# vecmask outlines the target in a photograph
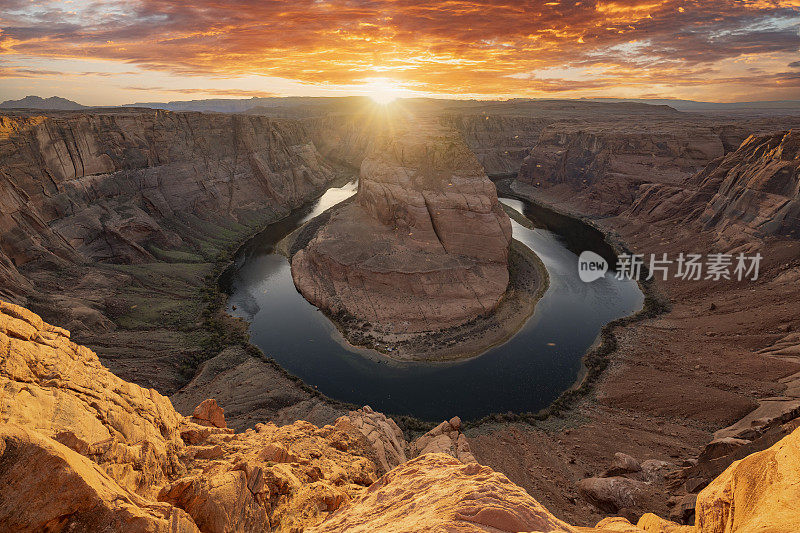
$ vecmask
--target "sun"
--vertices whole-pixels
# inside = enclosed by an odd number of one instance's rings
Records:
[[[400,96],[401,88],[393,80],[385,79],[376,79],[363,86],[365,94],[371,98],[376,103],[380,105],[387,105],[395,101]]]

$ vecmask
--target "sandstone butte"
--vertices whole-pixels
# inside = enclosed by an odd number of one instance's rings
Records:
[[[40,317],[17,305],[0,303],[0,531],[248,532],[252,531],[365,532],[518,532],[522,531],[611,532],[700,532],[799,531],[800,516],[795,505],[800,497],[800,429],[771,447],[734,463],[698,495],[695,526],[679,526],[648,513],[635,525],[620,517],[605,518],[595,528],[575,527],[563,522],[505,476],[475,462],[460,431],[460,420],[453,418],[412,443],[407,443],[394,421],[365,407],[321,428],[302,421],[280,427],[268,422],[239,433],[225,427],[223,409],[210,399],[202,403],[190,418],[179,415],[166,396],[122,380],[103,367],[94,352],[70,341],[70,332],[43,322]]]
[[[292,273],[295,285],[308,301],[330,313],[360,319],[389,333],[416,333],[456,326],[495,309],[506,291],[509,282],[508,261],[512,225],[497,199],[496,190],[478,161],[457,132],[432,121],[411,120],[394,131],[377,137],[361,163],[359,186],[355,200],[333,211],[329,219],[292,259]]]

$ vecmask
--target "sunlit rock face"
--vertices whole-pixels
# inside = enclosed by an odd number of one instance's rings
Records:
[[[761,238],[772,235],[800,238],[800,140],[800,130],[791,130],[767,135],[751,136],[744,141],[738,149],[709,163],[704,169],[677,186],[653,185],[643,188],[640,196],[631,208],[629,214],[649,220],[673,219],[682,223],[701,223],[705,230],[713,232],[718,239],[734,245],[748,238]]]
[[[213,399],[204,401],[190,418],[179,415],[166,396],[120,379],[102,366],[94,351],[70,341],[70,332],[48,324],[29,310],[0,300],[0,524],[0,531],[105,531],[165,533],[299,531],[318,522],[356,496],[378,478],[376,451],[407,446],[395,424],[370,410],[359,411],[321,428],[302,420],[279,427],[270,421],[238,434],[227,428],[222,410]],[[378,426],[370,440],[360,428]]]
[[[458,133],[431,122],[412,121],[376,139],[362,164],[359,190],[355,200],[336,210],[305,248],[295,255],[291,264],[295,285],[310,302],[334,314],[344,314],[379,325],[388,332],[412,332],[431,331],[465,322],[496,307],[508,285],[508,251],[511,239],[510,221],[501,208],[493,185]]]
[[[459,418],[450,419],[409,444],[394,420],[365,406],[321,428],[301,420],[281,427],[269,421],[240,433],[225,427],[224,413],[214,400],[205,400],[190,417],[182,417],[160,393],[123,381],[101,365],[95,353],[71,341],[69,332],[48,324],[27,309],[0,301],[0,488],[0,531],[103,531],[177,533],[245,531],[260,532],[330,532],[417,531],[468,533],[534,531],[658,533],[800,531],[796,502],[800,494],[800,428],[770,447],[735,462],[698,494],[695,526],[681,526],[647,513],[634,526],[621,517],[603,519],[595,528],[577,528],[560,520],[506,476],[476,462],[463,437]],[[796,426],[792,421],[784,425],[787,432]],[[213,419],[212,425],[195,423]]]

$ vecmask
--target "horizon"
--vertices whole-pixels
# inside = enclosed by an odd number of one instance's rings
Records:
[[[714,1],[660,0],[647,3],[635,0],[493,2],[460,0],[419,5],[415,2],[379,0],[356,2],[342,0],[258,3],[241,0],[228,3],[76,0],[71,2],[7,0],[0,21],[0,100],[18,99],[31,94],[53,93],[88,106],[114,106],[140,102],[222,98],[370,96],[381,101],[407,97],[490,100],[518,98],[557,99],[675,99],[714,103],[762,101],[800,100],[800,0]]]
[[[431,100],[469,102],[509,102],[515,100],[538,101],[596,101],[609,100],[624,102],[683,102],[695,104],[722,105],[764,104],[775,103],[795,103],[800,104],[800,96],[795,99],[719,101],[695,100],[683,98],[663,97],[654,97],[648,98],[604,96],[564,98],[554,97],[542,97],[472,98],[452,96],[409,96],[392,98],[390,102],[412,100]],[[247,97],[223,96],[189,99],[157,100],[142,100],[112,105],[95,105],[67,98],[57,94],[42,96],[34,94],[25,95],[0,101],[0,105],[13,101],[20,101],[29,98],[38,98],[44,100],[55,98],[64,99],[88,108],[134,107],[138,105],[153,104],[173,104],[218,101],[242,102],[255,100],[300,98],[311,99],[332,99],[361,98],[367,100],[371,99],[371,95],[359,94],[352,94],[333,96],[313,96],[279,95],[263,97],[257,96]],[[669,105],[667,104],[647,104],[651,105]]]

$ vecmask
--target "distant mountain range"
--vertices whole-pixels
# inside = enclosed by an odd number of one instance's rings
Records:
[[[86,109],[87,107],[70,100],[55,96],[48,98],[42,98],[38,96],[34,96],[30,95],[18,100],[10,100],[0,103],[0,108],[5,109],[21,108],[51,110],[77,110]]]
[[[227,99],[221,98],[163,102],[142,102],[127,104],[120,107],[133,107],[163,109],[171,111],[199,111],[229,113],[242,113],[254,107],[261,106],[275,107],[283,102],[283,105],[292,105],[297,103],[302,99],[298,97],[254,97],[246,99]]]
[[[605,98],[594,98],[589,101],[614,103],[631,102],[655,105],[666,105],[680,111],[708,113],[710,112],[731,113],[779,114],[786,113],[795,114],[800,113],[800,100],[762,101],[720,103],[675,99],[633,99]]]
[[[163,109],[174,111],[197,111],[230,113],[253,112],[279,115],[292,114],[292,110],[301,107],[313,108],[347,106],[348,102],[353,103],[365,97],[255,97],[248,99],[211,99],[163,102],[143,102],[132,104],[125,107],[139,107]],[[717,103],[675,99],[647,99],[596,98],[571,100],[573,102],[620,103],[646,104],[653,106],[668,106],[678,111],[684,112],[762,115],[800,114],[800,100]],[[492,103],[488,101],[415,98],[400,100],[415,106],[426,104],[460,108],[465,107],[482,107]],[[570,100],[542,99],[524,99],[520,98],[507,101],[513,103],[547,107],[566,103]]]
[[[669,107],[680,112],[717,113],[736,115],[800,115],[800,100],[738,102],[728,103],[718,103],[676,99],[592,98],[569,100],[517,98],[505,101],[487,101],[421,98],[400,99],[411,107],[428,106],[439,106],[446,108],[484,107],[502,103],[524,107],[549,108],[571,102],[586,102],[620,104],[627,103]],[[298,117],[325,110],[341,110],[364,101],[367,97],[256,97],[245,99],[226,99],[222,98],[161,102],[140,102],[117,107],[131,107],[161,109],[172,111],[198,111],[202,112],[267,114],[276,116]],[[23,108],[49,110],[82,110],[90,107],[59,97],[42,98],[38,96],[27,96],[18,100],[10,100],[0,103],[0,109]]]

